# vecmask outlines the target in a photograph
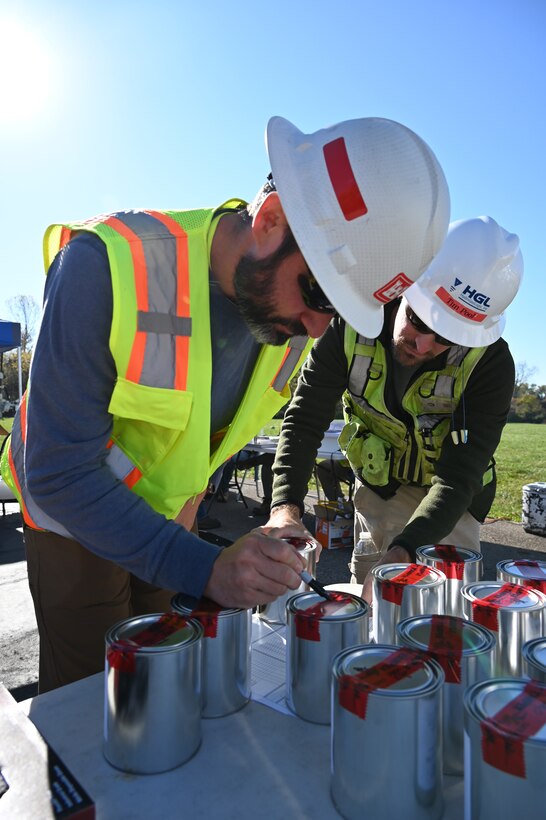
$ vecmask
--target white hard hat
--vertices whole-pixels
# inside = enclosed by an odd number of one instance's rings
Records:
[[[423,276],[405,292],[405,298],[420,319],[430,328],[454,343],[470,347],[488,346],[501,336],[505,323],[504,311],[514,298],[519,288],[523,274],[523,260],[518,236],[507,232],[490,217],[482,217],[452,222],[443,246]]]
[[[285,118],[274,117],[268,122],[266,140],[273,177],[285,215],[299,247],[318,283],[342,317],[359,332],[369,337],[379,335],[383,320],[383,305],[400,295],[426,268],[442,244],[448,227],[450,210],[449,191],[442,169],[428,145],[408,128],[394,121],[378,118],[349,120],[311,134],[304,134]]]

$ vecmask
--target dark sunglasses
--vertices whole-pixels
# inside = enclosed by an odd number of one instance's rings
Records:
[[[405,311],[406,317],[412,326],[421,334],[430,334],[434,335],[435,341],[439,344],[445,346],[454,346],[453,342],[441,336],[429,328],[415,313],[408,304],[406,304]]]
[[[336,315],[336,310],[319,286],[316,280],[310,271],[306,274],[300,274],[298,278],[298,283],[303,301],[309,309],[322,313],[332,315]]]

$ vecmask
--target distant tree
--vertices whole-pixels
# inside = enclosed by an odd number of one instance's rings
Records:
[[[515,398],[528,391],[524,388],[527,388],[532,375],[536,372],[536,367],[530,367],[524,362],[517,362],[515,370],[515,385],[513,394]]]
[[[21,327],[21,353],[31,352],[34,334],[40,311],[40,307],[34,298],[28,295],[19,295],[9,299],[6,304],[11,315],[14,320],[20,323]]]
[[[4,378],[3,377],[4,398],[10,401],[17,401],[19,397],[18,364],[18,360],[17,351],[11,351],[3,354],[2,370]],[[22,388],[24,393],[27,385],[30,367],[31,355],[31,351],[21,352]]]
[[[536,394],[530,392],[526,392],[521,395],[514,398],[511,403],[511,408],[508,421],[515,422],[542,423],[546,421],[546,415],[544,407],[540,399]]]

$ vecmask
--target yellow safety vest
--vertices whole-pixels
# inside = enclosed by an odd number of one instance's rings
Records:
[[[169,518],[175,518],[187,500],[204,491],[213,472],[235,453],[246,445],[290,398],[289,381],[302,365],[311,343],[307,337],[293,337],[285,346],[262,346],[250,380],[230,426],[210,441],[212,361],[209,304],[209,230],[215,211],[210,209],[193,211],[132,211],[103,216],[85,222],[50,226],[44,237],[44,258],[47,271],[55,255],[76,232],[86,231],[98,235],[106,246],[112,279],[113,311],[110,346],[118,375],[109,406],[114,421],[107,462],[115,475],[156,510]],[[47,529],[48,517],[40,513],[28,495],[24,472],[24,446],[26,434],[26,409],[32,391],[30,384],[1,467],[5,478],[19,498],[28,525]],[[233,199],[222,207],[235,208],[245,204]]]
[[[470,376],[486,349],[454,346],[449,349],[446,362],[443,369],[423,372],[408,387],[402,399],[402,407],[412,420],[413,428],[409,430],[405,423],[391,414],[385,403],[385,388],[387,377],[387,362],[384,348],[380,341],[358,335],[354,329],[346,325],[344,342],[349,371],[348,389],[343,396],[345,425],[339,437],[339,443],[356,475],[373,487],[385,487],[393,479],[403,484],[430,485],[445,437],[450,431],[452,416]],[[493,462],[484,475],[484,485],[493,478]]]

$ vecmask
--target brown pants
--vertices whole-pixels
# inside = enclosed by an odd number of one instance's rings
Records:
[[[114,563],[96,556],[77,542],[50,532],[43,532],[25,528],[25,542],[30,590],[33,598],[39,634],[39,693],[45,692],[104,670],[105,633],[116,622],[140,614],[170,611],[170,601],[174,593],[151,585],[137,578]]]

